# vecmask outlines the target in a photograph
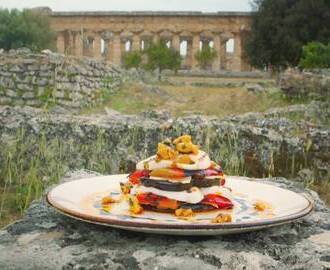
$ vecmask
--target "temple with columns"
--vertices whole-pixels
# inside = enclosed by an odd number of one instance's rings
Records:
[[[205,45],[213,47],[217,54],[210,69],[214,71],[226,70],[231,71],[249,71],[251,68],[247,61],[244,51],[244,43],[250,31],[251,12],[219,12],[213,13],[191,12],[133,12],[99,11],[97,12],[51,12],[51,27],[56,33],[56,44],[58,52],[80,57],[84,56],[107,60],[116,65],[122,64],[124,54],[131,51],[143,51],[153,42],[165,41],[167,46],[179,51],[182,57],[182,69],[195,70],[199,69],[198,63],[195,57],[196,53]]]

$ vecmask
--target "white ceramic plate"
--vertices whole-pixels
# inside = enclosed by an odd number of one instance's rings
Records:
[[[313,203],[306,196],[287,190],[255,181],[250,181],[246,178],[229,176],[226,177],[226,185],[232,189],[234,197],[234,210],[214,211],[202,214],[198,214],[191,220],[185,220],[179,219],[173,215],[169,214],[145,211],[140,215],[131,215],[128,210],[128,205],[125,201],[118,203],[112,205],[110,212],[106,212],[102,210],[100,203],[101,198],[108,195],[113,197],[120,196],[120,187],[119,183],[127,180],[127,175],[110,175],[97,177],[81,179],[59,185],[51,190],[47,196],[48,202],[59,211],[64,214],[71,217],[88,222],[127,230],[151,233],[185,235],[212,235],[238,233],[256,230],[292,222],[305,216],[311,212],[313,208]],[[210,221],[220,213],[231,213],[233,218],[231,223],[216,224]],[[272,207],[264,211],[257,211],[253,205],[258,201],[265,202]]]

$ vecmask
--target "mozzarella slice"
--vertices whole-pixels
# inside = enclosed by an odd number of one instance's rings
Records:
[[[189,203],[194,204],[198,203],[203,200],[204,196],[200,190],[201,189],[195,188],[188,192],[188,191],[175,192],[171,191],[166,191],[160,190],[152,187],[138,186],[140,187],[135,187],[131,190],[131,194],[134,195],[138,193],[152,193],[156,195],[162,196],[167,198]]]
[[[189,155],[190,159],[195,163],[193,164],[188,164],[176,163],[176,166],[181,169],[188,170],[203,170],[209,168],[211,164],[211,161],[209,157],[205,152],[201,151],[198,151],[200,152],[196,155],[192,154]]]
[[[173,165],[173,161],[169,160],[166,160],[156,161],[156,155],[155,155],[148,158],[137,163],[136,168],[138,170],[145,170],[143,169],[153,170],[165,168],[169,168]]]
[[[214,186],[206,188],[201,188],[200,190],[204,197],[205,196],[209,194],[220,194],[220,195],[225,197],[231,200],[233,200],[233,196],[231,192],[226,188],[221,186]]]

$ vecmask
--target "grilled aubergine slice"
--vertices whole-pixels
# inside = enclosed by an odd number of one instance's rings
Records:
[[[214,186],[219,186],[220,184],[220,178],[216,179],[192,179],[190,183],[183,183],[166,181],[162,180],[158,180],[150,178],[141,178],[140,180],[142,185],[146,187],[151,187],[166,191],[178,191],[176,192],[189,190],[193,187],[195,187],[204,188]]]

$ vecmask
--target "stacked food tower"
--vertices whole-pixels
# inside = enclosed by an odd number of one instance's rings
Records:
[[[230,190],[225,187],[225,179],[221,166],[210,160],[207,153],[201,151],[197,145],[193,144],[191,136],[184,135],[174,140],[166,140],[158,145],[158,150],[156,155],[149,158],[138,163],[136,167],[136,171],[130,175],[128,184],[122,186],[123,191],[130,194],[130,199],[133,213],[138,213],[144,210],[169,213],[173,213],[177,216],[190,216],[197,212],[202,212],[214,210],[229,209],[233,208],[232,198]]]

